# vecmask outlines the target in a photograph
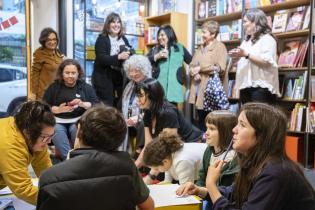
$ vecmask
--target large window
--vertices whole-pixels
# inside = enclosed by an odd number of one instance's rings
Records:
[[[26,0],[0,0],[0,112],[0,116],[7,112],[11,112],[13,107],[25,99],[27,92],[27,78],[26,76],[27,72],[26,68],[27,64],[26,55],[26,19],[25,10]]]

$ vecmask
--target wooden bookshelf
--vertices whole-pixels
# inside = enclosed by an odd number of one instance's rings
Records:
[[[304,135],[307,133],[304,131],[299,131],[287,130],[287,133],[290,135],[296,135],[299,136]]]
[[[196,19],[196,20],[198,24],[202,24],[204,22],[209,20],[213,20],[219,22],[224,22],[234,20],[240,19],[242,14],[242,12],[233,12],[235,13],[225,14],[227,15],[214,16],[203,19]]]
[[[279,75],[283,76],[287,78],[294,78],[303,74],[306,72],[309,74],[306,80],[305,93],[304,92],[305,98],[303,99],[285,99],[281,98],[277,99],[277,102],[281,107],[290,112],[295,106],[295,104],[300,103],[305,106],[308,106],[309,102],[315,102],[315,100],[311,100],[309,97],[311,89],[310,74],[315,75],[315,69],[309,61],[314,51],[310,51],[311,47],[311,44],[309,44],[308,49],[311,53],[307,52],[305,58],[308,62],[306,67],[290,68],[278,67]],[[310,17],[310,22],[315,21],[314,8],[315,0],[286,0],[285,2],[272,4],[272,5],[263,6],[257,7],[262,10],[268,15],[273,16],[277,11],[282,10],[288,10],[296,8],[302,6],[308,6],[312,9],[311,14],[314,15]],[[198,19],[198,6],[201,0],[195,0],[195,15],[196,25],[200,26],[204,22],[209,20],[213,20],[219,22],[221,26],[229,22],[237,20],[242,18],[242,14],[246,12],[244,1],[242,11],[238,12],[231,13],[223,15],[215,16],[202,19]],[[304,30],[292,31],[272,34],[277,38],[279,47],[283,45],[284,41],[297,38],[308,39],[311,34],[314,40],[315,38],[315,29],[311,30],[312,26],[310,23],[310,28]],[[308,153],[310,145],[309,146],[307,142],[306,145],[299,149],[303,150],[303,160],[300,161],[305,165],[304,166],[308,165],[309,153]],[[301,137],[302,140],[309,139],[308,132],[300,131],[288,131],[289,135],[297,136]],[[227,47],[229,50],[229,47],[235,47],[235,45],[240,44],[242,40],[230,40],[228,41],[222,41]],[[229,71],[228,73],[229,79],[235,79],[236,73],[235,71]],[[237,102],[240,100],[237,98],[228,98],[230,102]],[[306,127],[306,122],[303,122],[302,127]],[[310,139],[315,140],[315,133],[314,136],[310,137]],[[304,22],[304,16],[303,19]]]
[[[282,67],[278,68],[279,73],[280,72],[285,72],[283,73],[288,72],[289,72],[292,71],[290,72],[295,71],[302,71],[303,72],[308,70],[308,67],[304,67],[290,68],[285,68]]]
[[[273,35],[279,39],[283,39],[297,37],[301,37],[308,36],[309,34],[309,29],[304,30],[294,31],[279,33],[274,33]]]
[[[225,44],[230,45],[240,44],[241,42],[241,40],[239,39],[234,39],[234,40],[220,41]]]
[[[289,103],[306,103],[307,102],[306,99],[298,99],[300,100],[294,99],[283,99],[281,98],[277,100],[278,102]]]
[[[166,13],[161,15],[148,17],[144,19],[146,23],[145,26],[146,30],[147,30],[149,26],[158,26],[167,25],[165,24],[171,25],[174,30],[178,40],[178,42],[182,44],[187,48],[187,44],[188,37],[187,39],[188,31],[188,19],[187,14],[176,12],[169,12],[171,13]],[[156,45],[156,42],[152,43],[147,43],[146,46],[146,50],[145,48],[146,54],[149,50],[149,49]]]
[[[282,10],[294,8],[301,6],[310,5],[310,0],[288,0],[285,2],[273,4],[267,6],[257,7],[267,13],[274,12],[280,10]]]

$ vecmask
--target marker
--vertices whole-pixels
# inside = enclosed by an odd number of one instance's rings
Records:
[[[231,139],[231,141],[222,159],[224,161],[226,159],[227,155],[233,144],[233,139]]]

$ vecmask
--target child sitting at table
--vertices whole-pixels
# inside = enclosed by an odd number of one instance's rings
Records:
[[[199,172],[199,176],[198,180],[195,185],[193,182],[188,182],[179,188],[176,193],[180,196],[190,194],[197,195],[205,199],[207,195],[206,181],[207,171],[209,166],[214,164],[217,160],[221,160],[224,158],[226,163],[222,170],[221,175],[217,183],[218,186],[224,185],[225,186],[231,185],[233,181],[236,174],[239,170],[239,167],[237,163],[236,154],[233,149],[227,150],[231,142],[233,135],[232,131],[233,127],[237,125],[237,118],[235,114],[229,111],[225,110],[218,110],[212,112],[208,114],[205,120],[207,129],[206,134],[206,142],[208,146],[203,156],[202,168]]]
[[[155,140],[150,142],[147,146],[144,151],[144,157],[143,161],[145,165],[146,165],[152,169],[161,172],[165,172],[165,177],[163,182],[168,182],[177,181],[181,184],[188,182],[194,182],[198,177],[198,172],[200,168],[203,154],[207,147],[207,145],[202,143],[183,143],[178,135],[168,133],[167,131],[162,131],[159,135]],[[149,174],[151,177],[151,179],[156,179],[153,175]]]

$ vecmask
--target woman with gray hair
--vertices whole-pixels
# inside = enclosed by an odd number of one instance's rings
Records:
[[[127,76],[130,80],[126,86],[123,92],[122,99],[122,112],[125,119],[129,128],[128,131],[134,127],[136,129],[137,137],[137,141],[136,148],[141,147],[144,143],[144,137],[143,124],[140,120],[140,109],[137,104],[136,95],[136,85],[140,82],[147,78],[151,78],[152,69],[151,64],[147,57],[140,55],[132,55],[129,59],[124,62],[123,68]],[[119,150],[127,151],[128,149],[129,137],[129,133],[127,132],[126,138],[122,144],[119,148]]]

